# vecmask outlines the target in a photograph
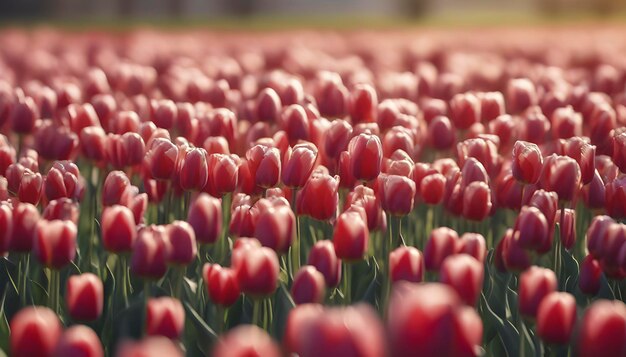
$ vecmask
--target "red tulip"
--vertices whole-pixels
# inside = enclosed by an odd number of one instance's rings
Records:
[[[609,278],[620,279],[624,278],[623,272],[621,271],[620,256],[620,251],[623,246],[626,245],[626,225],[615,223],[609,226],[605,234],[602,244],[599,260],[604,272]]]
[[[12,237],[8,240],[9,244],[9,251],[18,252],[31,252],[34,243],[37,224],[40,219],[39,213],[36,207],[28,203],[19,203],[17,202],[13,204],[12,218],[13,216],[12,233]]]
[[[483,221],[490,213],[492,208],[491,195],[491,191],[487,183],[475,181],[468,185],[463,191],[463,216],[464,218],[476,221]]]
[[[457,144],[457,154],[460,167],[464,166],[466,160],[473,157],[481,163],[485,168],[485,169],[490,176],[495,176],[498,165],[498,161],[499,157],[496,143],[493,140],[482,137],[478,137],[465,140]]]
[[[546,217],[549,238],[551,236],[551,232],[554,230],[554,226],[558,207],[558,202],[559,196],[554,192],[549,192],[542,189],[534,191],[528,202],[528,206],[535,207]]]
[[[289,249],[294,238],[296,223],[294,214],[288,206],[272,206],[268,208],[262,208],[257,218],[254,234],[254,237],[260,241],[262,245],[273,249],[280,254],[286,253]]]
[[[358,260],[362,259],[368,248],[369,234],[369,230],[367,226],[366,212],[363,208],[353,205],[347,210],[340,214],[336,221],[333,236],[333,242],[336,254],[340,258],[344,260]]]
[[[176,105],[173,101],[169,100],[151,100],[150,107],[152,115],[152,121],[157,127],[161,128],[170,129],[175,126],[175,122],[178,114],[178,109]]]
[[[537,333],[542,340],[549,343],[558,344],[568,344],[576,321],[576,300],[571,294],[564,292],[553,292],[544,297],[539,305],[537,315]]]
[[[20,357],[30,357],[34,356],[49,357],[53,356],[54,350],[56,347],[62,332],[62,327],[58,317],[53,311],[48,308],[39,306],[27,306],[18,311],[11,320],[10,327],[11,335],[10,333],[11,356]]]
[[[576,231],[575,227],[576,217],[575,211],[572,209],[565,209],[565,212],[562,224],[559,220],[561,244],[568,250],[572,249],[576,241]],[[560,209],[557,214],[558,217],[561,217]]]
[[[240,250],[241,256],[235,268],[237,273],[237,278],[242,292],[258,297],[272,294],[276,289],[278,283],[279,267],[278,258],[276,254],[272,249],[264,247],[258,248],[249,248]]]
[[[221,234],[222,226],[222,212],[220,200],[202,192],[190,205],[187,220],[193,228],[196,238],[200,243],[207,244],[215,243]]]
[[[382,203],[383,209],[393,215],[402,216],[407,215],[412,211],[414,202],[415,190],[415,182],[406,177],[397,175],[389,175],[382,178]]]
[[[320,240],[313,245],[309,253],[307,264],[314,266],[324,277],[327,287],[331,288],[337,286],[341,278],[341,260],[337,257],[333,243],[329,240]]]
[[[420,187],[420,195],[426,204],[432,205],[436,205],[440,203],[443,199],[444,192],[445,188],[445,184],[446,180],[444,176],[438,173],[434,173],[426,176],[422,179]]]
[[[466,188],[470,183],[475,182],[480,182],[489,183],[489,177],[483,165],[479,161],[474,158],[470,157],[464,163],[461,173],[461,187]]]
[[[395,285],[389,305],[387,326],[391,356],[475,356],[479,354],[483,331],[481,319],[473,308],[463,305],[455,291],[446,285],[437,283],[417,284],[406,283]]]
[[[445,258],[457,252],[457,246],[459,238],[457,232],[452,229],[445,227],[441,227],[432,230],[429,238],[424,249],[424,258],[425,268],[429,271],[439,271],[442,263]]]
[[[35,139],[35,146],[37,150],[44,159],[51,160],[67,160],[74,156],[74,154],[79,144],[78,136],[67,127],[58,125],[51,120],[45,120],[37,123],[34,135]]]
[[[311,174],[317,157],[317,149],[313,144],[303,143],[293,147],[293,149],[289,148],[283,161],[282,176],[283,183],[288,187],[293,187],[298,188],[303,187]]]
[[[345,120],[338,119],[331,122],[330,126],[326,131],[324,135],[324,154],[333,161],[339,158],[340,154],[347,149],[349,142],[352,137],[352,126]]]
[[[600,287],[602,273],[602,269],[600,263],[590,254],[585,257],[582,261],[580,265],[579,282],[579,287],[581,291],[585,294],[590,295],[596,295],[600,291]]]
[[[380,230],[384,230],[386,226],[386,217],[385,213],[382,209],[381,199],[375,195],[374,190],[368,187],[362,185],[358,185],[348,194],[344,206],[344,210],[354,205],[364,208],[367,218],[367,223],[369,231]]]
[[[440,271],[440,281],[450,286],[456,291],[463,302],[470,306],[476,306],[482,288],[484,276],[484,271],[483,264],[471,256],[466,254],[456,254],[450,256],[443,260]]]
[[[44,265],[53,269],[60,269],[71,262],[74,258],[76,254],[76,248],[77,226],[71,221],[62,221],[58,220],[52,221],[41,220],[37,224],[35,232],[34,251],[39,261]]]
[[[225,306],[231,306],[237,301],[240,295],[240,290],[235,269],[224,268],[217,264],[212,264],[206,263],[203,268],[203,277],[207,288],[208,296],[214,303]]]
[[[231,193],[235,191],[237,187],[239,166],[238,159],[235,155],[215,154],[211,154],[208,159],[208,171],[209,173],[207,185],[219,195],[223,195],[227,193]]]
[[[520,275],[519,286],[519,309],[521,314],[530,318],[536,318],[539,305],[543,298],[557,289],[557,279],[555,274],[552,270],[535,266],[531,266]]]
[[[277,93],[272,88],[266,88],[261,91],[257,97],[255,111],[256,117],[254,118],[258,121],[276,122],[278,118],[279,114],[281,110],[281,102],[280,98]]]
[[[517,79],[511,79],[507,85],[506,100],[507,108],[510,113],[518,113],[533,105],[537,105],[537,91],[532,81],[526,78],[521,78]]]
[[[337,176],[334,177],[330,176],[325,168],[320,167],[315,170],[302,189],[298,194],[296,204],[298,214],[302,214],[310,216],[318,220],[326,221],[335,218],[339,196],[338,191],[339,182]]]
[[[130,271],[136,276],[147,279],[159,279],[164,275],[167,270],[168,246],[165,236],[166,232],[164,228],[156,226],[144,227],[138,232],[137,237],[133,245],[131,260]]]
[[[250,170],[256,184],[261,187],[266,188],[272,187],[278,184],[281,174],[281,167],[280,152],[277,148],[269,147],[259,144],[249,150],[246,154],[251,170]]]
[[[539,186],[548,191],[553,191],[557,193],[560,201],[572,201],[578,191],[581,180],[581,171],[576,161],[566,156],[561,156],[551,155],[545,160],[539,181]]]
[[[546,218],[540,210],[534,207],[524,206],[516,219],[514,231],[514,239],[518,241],[522,248],[536,250],[546,245],[546,241],[551,241],[550,236],[551,238],[550,232]]]
[[[603,215],[598,215],[593,218],[587,230],[586,237],[587,244],[587,248],[590,254],[596,259],[600,259],[604,252],[605,242],[607,235],[608,230],[615,222],[611,217]]]
[[[20,201],[36,205],[39,201],[41,197],[43,185],[43,178],[41,174],[33,172],[27,168],[21,177],[17,195]]]
[[[622,356],[626,355],[626,307],[623,302],[616,300],[612,301],[602,300],[598,300],[589,306],[583,316],[579,329],[577,339],[577,348],[578,356],[583,357],[588,357],[601,355],[608,356]]]
[[[450,116],[456,127],[463,130],[467,129],[474,123],[480,122],[481,118],[481,104],[480,99],[473,94],[469,93],[461,93],[455,95],[450,102]]]
[[[187,190],[194,190],[198,191],[203,189],[208,179],[208,170],[207,155],[205,150],[200,148],[194,148],[192,149],[188,149],[183,153],[179,163],[178,173],[179,177],[179,183],[182,189]]]
[[[45,178],[44,187],[46,197],[49,201],[66,197],[75,200],[80,200],[84,192],[84,180],[78,171],[78,169],[74,163],[57,161],[50,170]]]
[[[91,328],[83,325],[74,325],[63,332],[58,341],[54,354],[55,357],[76,357],[80,356],[85,357],[103,357],[104,353],[102,345],[98,336]]]
[[[102,202],[103,206],[110,206],[120,204],[122,196],[126,190],[129,185],[130,187],[130,181],[124,172],[120,171],[111,171],[107,176],[104,182],[102,192]]]
[[[390,278],[392,282],[402,281],[402,280],[414,282],[420,282],[423,280],[424,270],[424,261],[422,253],[417,248],[413,247],[402,246],[397,248],[389,254],[389,264]]]
[[[133,214],[129,208],[119,205],[115,205],[110,207],[106,207],[102,213],[101,225],[102,229],[102,239],[105,249],[115,253],[129,251],[131,250],[135,239],[137,235],[135,222]]]
[[[180,301],[170,297],[162,297],[158,298],[152,298],[148,300],[146,314],[146,333],[151,336],[158,335],[173,339],[177,339],[182,335],[185,321],[185,311]]]
[[[176,172],[176,168],[178,155],[178,147],[169,140],[161,138],[157,138],[150,144],[150,148],[146,156],[146,162],[149,168],[151,176],[158,180],[167,180],[172,178]]]
[[[107,145],[105,149],[105,155],[108,163],[115,168],[120,169],[129,166],[140,164],[144,160],[145,144],[140,135],[134,132],[127,132],[121,135],[113,134],[109,134],[107,140]]]
[[[306,332],[309,324],[314,322],[320,315],[324,314],[324,306],[320,304],[302,304],[294,307],[288,314],[283,340],[284,348],[290,353],[295,353],[303,350],[303,344],[305,341]]]
[[[605,208],[607,213],[612,217],[617,218],[621,218],[626,217],[626,177],[620,177],[608,182],[605,186]]]
[[[137,342],[131,341],[123,341],[117,349],[116,357],[141,357],[145,356],[166,357],[183,357],[184,355],[177,345],[169,339],[165,337],[147,337]]]
[[[325,289],[326,285],[324,275],[317,270],[314,266],[306,265],[300,268],[294,277],[293,283],[291,289],[291,294],[296,305],[310,303],[323,303],[325,295]]]
[[[512,162],[512,174],[519,182],[533,184],[537,182],[543,165],[543,158],[538,146],[532,143],[521,141],[516,141],[513,149]]]
[[[583,187],[583,196],[584,202],[587,207],[591,209],[601,209],[605,207],[606,202],[605,198],[606,192],[605,184],[598,170],[595,170],[593,177],[590,183]]]
[[[350,170],[355,178],[362,181],[369,181],[374,179],[380,174],[382,165],[382,144],[378,136],[367,134],[361,134],[351,140],[348,147],[348,151],[350,154]]]
[[[503,264],[506,269],[510,271],[515,272],[526,270],[531,265],[529,253],[520,245],[520,240],[514,238],[514,232],[512,229],[508,229],[495,250],[500,250]]]
[[[166,236],[169,237],[168,261],[170,264],[181,265],[186,265],[191,263],[196,258],[197,250],[196,239],[194,230],[190,224],[184,221],[173,221],[168,227]]]
[[[592,181],[595,171],[595,165],[596,147],[579,137],[573,137],[569,139],[561,141],[563,154],[574,159],[579,165],[581,172],[581,180],[582,184],[587,185]]]
[[[479,97],[481,104],[481,121],[486,122],[492,121],[501,115],[505,114],[505,103],[503,93],[495,91],[497,92],[488,92],[482,93]]]
[[[9,247],[10,240],[12,236],[13,226],[13,212],[11,206],[7,204],[0,203],[0,254],[5,254]]]
[[[328,76],[328,78],[322,78],[315,95],[320,114],[326,117],[342,117],[348,112],[349,98],[349,94],[340,77],[334,73],[326,73],[323,74]]]
[[[224,335],[216,345],[212,352],[212,356],[217,357],[254,357],[258,356],[269,357],[281,357],[282,353],[280,349],[267,332],[256,326],[252,325],[241,325],[234,328]]]
[[[621,132],[613,137],[613,149],[612,158],[615,165],[619,168],[621,172],[626,172],[626,132]]]
[[[16,104],[15,102],[9,112],[8,120],[11,125],[12,130],[16,133],[21,134],[26,134],[32,132],[35,126],[36,119],[39,119],[39,111],[34,101],[31,97],[22,97]]]
[[[232,213],[229,228],[230,234],[236,237],[254,236],[257,219],[260,212],[257,206],[251,207],[249,203],[244,203],[239,205],[233,205]]]
[[[469,255],[473,257],[480,262],[484,263],[487,252],[485,238],[481,234],[477,233],[468,233],[463,234],[460,238],[458,246],[458,253],[464,253]]]
[[[371,85],[365,84],[359,84],[354,87],[354,89],[350,95],[349,112],[353,123],[370,122],[375,122],[376,110],[378,104],[378,98],[375,90]]]
[[[84,274],[70,276],[67,281],[65,298],[68,311],[72,319],[82,321],[93,321],[98,319],[101,315],[103,310],[104,290],[102,281],[95,275],[91,273],[82,273]]]

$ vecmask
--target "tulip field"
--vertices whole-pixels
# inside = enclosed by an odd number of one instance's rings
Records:
[[[187,29],[178,31],[141,30],[76,32],[53,29],[0,29],[0,355],[20,357],[185,356],[246,357],[582,356],[626,357],[626,28],[618,27],[561,28],[361,31],[225,32]]]

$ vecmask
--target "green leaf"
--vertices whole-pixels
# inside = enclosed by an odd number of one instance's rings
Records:
[[[217,340],[218,336],[214,330],[210,328],[206,322],[202,318],[193,308],[189,303],[185,301],[184,306],[186,313],[187,317],[191,319],[197,331],[201,341],[213,342]]]
[[[8,350],[9,346],[10,327],[9,326],[8,321],[6,316],[5,307],[6,298],[8,290],[9,289],[5,288],[0,305],[0,350]]]
[[[513,324],[508,320],[503,320],[490,308],[488,304],[485,304],[485,318],[490,322],[488,323],[493,324],[498,332],[498,336],[502,343],[502,346],[509,357],[519,356],[519,333]],[[481,299],[485,299],[484,294]]]

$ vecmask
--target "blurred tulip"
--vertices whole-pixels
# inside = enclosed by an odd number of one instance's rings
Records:
[[[545,245],[547,241],[551,241],[550,236],[551,238],[550,232],[546,218],[540,210],[535,207],[524,206],[516,219],[514,231],[514,239],[518,241],[522,248],[535,250],[539,249]]]
[[[456,127],[462,130],[468,129],[474,123],[480,122],[481,118],[481,104],[480,99],[473,94],[469,93],[455,95],[450,102],[450,116]]]
[[[212,356],[217,357],[254,357],[258,356],[269,357],[281,357],[282,353],[280,349],[267,332],[256,326],[252,325],[239,325],[221,337],[215,346],[212,352]]]
[[[151,336],[158,335],[173,339],[178,339],[183,333],[185,318],[185,312],[181,302],[176,299],[169,297],[161,297],[159,298],[152,298],[147,301],[146,324],[146,333]]]
[[[37,225],[40,219],[40,215],[36,207],[28,203],[14,203],[13,206],[12,216],[13,220],[12,229],[12,237],[8,240],[9,244],[9,251],[18,252],[30,252],[33,246],[37,229]]]
[[[88,357],[104,357],[104,351],[98,335],[89,327],[82,325],[74,325],[63,332],[59,339],[55,349],[54,356],[57,357],[75,357],[79,356]]]
[[[224,306],[231,306],[237,301],[240,295],[240,290],[237,278],[236,271],[230,268],[224,268],[217,264],[212,264],[206,263],[203,268],[203,277],[206,285],[209,298],[215,303]]]
[[[605,208],[608,215],[615,218],[622,218],[626,217],[626,176],[622,177],[619,177],[605,185]]]
[[[425,268],[429,271],[439,271],[442,263],[445,259],[447,257],[456,253],[459,237],[457,232],[450,228],[444,227],[440,227],[432,230],[424,249],[424,258]]]
[[[320,240],[313,245],[310,250],[307,263],[315,267],[324,277],[327,287],[331,288],[336,287],[341,279],[342,263],[335,253],[335,249],[331,240]]]
[[[39,111],[34,101],[31,97],[26,97],[21,99],[13,105],[9,113],[8,121],[11,125],[12,130],[16,133],[23,134],[31,133],[34,129],[36,120],[39,119]]]
[[[40,262],[47,267],[59,270],[74,260],[76,252],[77,226],[71,221],[62,221],[58,220],[52,221],[41,220],[37,224],[35,232],[34,250],[35,254]]]
[[[355,178],[362,181],[369,181],[375,179],[380,173],[382,165],[382,144],[379,138],[374,135],[362,134],[355,137],[349,142],[348,151],[350,154],[350,170]]]
[[[596,295],[600,291],[600,287],[602,274],[602,269],[599,262],[591,255],[587,255],[582,261],[580,265],[579,280],[579,287],[581,291],[585,294],[590,295]]]
[[[298,194],[296,204],[298,214],[302,214],[310,216],[315,219],[325,221],[335,218],[339,198],[338,191],[339,182],[337,176],[333,177],[323,170],[316,170],[306,182],[303,188]]]
[[[481,263],[484,263],[487,252],[485,238],[481,234],[477,233],[464,233],[460,238],[458,245],[458,253],[464,253],[469,255],[473,257]]]
[[[578,356],[583,357],[588,357],[600,355],[613,356],[621,356],[626,355],[626,307],[623,302],[615,300],[614,301],[598,300],[589,306],[584,314],[580,323],[576,343]]]
[[[121,135],[111,134],[108,135],[107,142],[105,149],[105,156],[108,163],[115,168],[118,169],[139,164],[143,161],[145,152],[145,144],[140,135],[134,132],[128,132]]]
[[[491,191],[488,185],[483,182],[472,182],[463,190],[463,216],[464,218],[476,221],[483,221],[490,213],[492,208],[491,195]]]
[[[532,143],[521,141],[516,141],[513,149],[512,162],[512,172],[514,177],[520,182],[533,184],[538,181],[543,163],[543,158],[538,146]]]
[[[170,141],[166,139],[158,138],[152,142],[149,150],[146,156],[146,161],[152,177],[158,180],[167,180],[172,178],[176,172],[176,168],[178,155],[178,147]]]
[[[69,128],[59,125],[51,120],[46,120],[39,123],[36,127],[34,135],[35,139],[35,146],[37,150],[44,159],[51,160],[69,160],[74,156],[75,152],[79,145],[78,137],[75,133],[71,132]]]
[[[11,320],[10,325],[10,336],[11,356],[20,357],[30,357],[34,356],[49,357],[53,356],[54,351],[61,336],[62,328],[60,321],[56,314],[48,308],[39,306],[27,306],[18,311]]]
[[[11,208],[8,204],[4,204],[0,203],[0,256],[6,253],[9,247],[10,240],[12,236],[13,226],[13,212]]]
[[[413,247],[402,246],[397,248],[389,254],[389,264],[390,278],[392,282],[403,281],[420,282],[423,280],[424,270],[424,261],[422,253],[417,248]]]
[[[184,221],[175,221],[168,225],[168,230],[166,236],[169,237],[168,261],[170,264],[181,265],[186,265],[191,263],[196,258],[197,252],[197,245],[194,230],[190,224]]]
[[[371,122],[375,121],[376,109],[378,105],[378,100],[376,92],[372,86],[365,84],[359,84],[361,85],[356,85],[350,96],[349,111],[353,123],[367,122]]]
[[[208,244],[215,243],[221,234],[222,226],[222,212],[220,200],[205,193],[201,193],[190,205],[187,220],[193,229],[198,242],[202,244]]]
[[[501,249],[502,259],[503,264],[506,270],[513,272],[520,272],[525,270],[532,264],[528,253],[521,245],[519,239],[514,239],[514,232],[512,229],[508,229],[496,249]]]
[[[166,337],[147,337],[137,342],[133,341],[123,341],[117,349],[116,357],[141,357],[145,356],[158,357],[184,357],[183,353],[175,343]]]
[[[415,190],[415,182],[406,177],[397,175],[389,175],[382,179],[382,188],[383,196],[382,203],[383,209],[392,215],[403,216],[408,215],[413,209]]]
[[[420,187],[420,195],[426,204],[432,205],[436,205],[441,203],[444,194],[445,184],[446,180],[444,176],[438,173],[434,173],[426,176],[422,179]]]
[[[560,234],[561,244],[568,250],[572,249],[576,241],[576,228],[575,230],[576,216],[574,209],[566,209],[563,218],[563,222],[559,222],[560,230]],[[560,209],[556,216],[561,217]]]
[[[43,178],[41,174],[33,172],[27,168],[23,174],[20,181],[18,190],[17,195],[20,201],[37,205],[41,197],[43,185]]]
[[[98,319],[102,314],[104,303],[104,289],[102,281],[95,275],[91,273],[84,273],[80,275],[73,275],[68,278],[66,288],[65,299],[68,312],[72,319],[82,321],[93,321]]]
[[[135,222],[133,214],[129,208],[119,205],[114,205],[103,210],[101,219],[102,239],[105,248],[111,252],[116,253],[123,252],[131,250],[135,239],[137,235]]]
[[[296,219],[294,214],[288,206],[278,206],[260,210],[255,226],[254,237],[258,239],[261,244],[274,250],[279,254],[283,254],[287,252],[293,241],[296,233]]]
[[[124,172],[120,171],[111,171],[105,179],[102,190],[102,202],[103,206],[110,206],[120,204],[122,196],[126,190],[129,185],[130,187],[130,181]]]
[[[211,154],[208,159],[208,171],[209,175],[207,184],[220,196],[225,194],[234,192],[237,187],[239,166],[237,161],[232,156],[221,154]]]
[[[552,292],[544,297],[539,305],[537,315],[537,333],[542,340],[549,343],[558,344],[568,344],[576,321],[576,300],[571,294],[564,292]]]
[[[288,187],[292,187],[299,188],[304,186],[312,171],[317,157],[317,150],[312,144],[299,144],[289,149],[283,161],[282,178],[283,183]]]
[[[555,274],[552,270],[535,266],[531,266],[520,275],[519,286],[519,309],[521,314],[530,318],[536,318],[540,302],[549,294],[557,290],[557,279]]]
[[[507,108],[510,113],[518,113],[533,105],[537,104],[537,94],[535,86],[531,80],[526,78],[521,78],[517,79],[512,79],[507,83],[506,100],[506,104]]]
[[[587,248],[591,256],[597,259],[601,258],[604,252],[604,248],[606,244],[606,239],[608,230],[615,222],[611,217],[603,215],[598,215],[593,218],[587,230],[586,235]]]
[[[539,181],[539,186],[548,191],[552,191],[556,192],[560,201],[572,201],[577,193],[581,182],[581,172],[579,167],[575,160],[565,156],[561,156],[551,155],[545,160]]]
[[[595,171],[595,165],[596,147],[579,137],[573,137],[567,140],[561,142],[563,154],[574,159],[579,165],[581,172],[581,181],[583,185],[587,185],[592,181]]]
[[[340,214],[336,221],[333,236],[333,242],[335,250],[337,256],[343,260],[350,261],[358,260],[362,259],[368,248],[369,236],[369,231],[367,224],[366,214],[363,208],[353,205],[347,210]]]
[[[135,275],[141,278],[148,279],[160,279],[167,272],[167,259],[169,255],[165,229],[158,227],[145,227],[138,232],[136,240],[134,242],[131,257],[130,271]]]
[[[291,289],[291,295],[296,305],[310,303],[323,303],[325,296],[326,285],[324,275],[317,270],[314,266],[306,265],[301,267],[295,275]]]
[[[279,274],[279,267],[278,258],[276,254],[272,249],[264,247],[258,248],[241,249],[242,254],[239,262],[235,267],[240,288],[243,293],[256,297],[263,297],[271,294],[277,289]]]
[[[444,259],[441,265],[440,272],[440,282],[451,286],[458,294],[465,304],[472,306],[476,306],[483,285],[484,273],[484,269],[482,263],[471,256],[466,254],[455,254]]]

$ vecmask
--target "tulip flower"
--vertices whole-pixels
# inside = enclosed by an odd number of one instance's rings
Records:
[[[549,343],[558,344],[568,344],[576,321],[576,300],[571,294],[564,292],[552,292],[544,297],[539,304],[537,315],[537,333],[542,340]]]
[[[28,203],[14,203],[12,214],[13,219],[12,228],[12,233],[11,237],[8,241],[8,245],[9,251],[20,252],[30,252],[33,246],[37,229],[37,225],[40,219],[39,213],[36,207]]]
[[[586,237],[587,245],[590,255],[597,259],[602,258],[606,244],[605,240],[606,240],[608,230],[615,222],[611,217],[604,215],[594,216],[587,230]]]
[[[442,263],[445,258],[457,252],[457,246],[459,238],[457,232],[448,227],[441,227],[432,230],[424,249],[424,258],[425,268],[429,271],[439,271]]]
[[[220,200],[205,193],[201,193],[190,205],[187,220],[193,229],[198,242],[205,244],[215,243],[221,234],[222,226],[222,212]]]
[[[196,239],[194,230],[190,224],[184,221],[175,221],[168,226],[168,231],[166,235],[169,239],[168,260],[170,264],[185,265],[189,264],[196,258],[197,250]]]
[[[241,325],[231,330],[221,338],[216,344],[212,352],[212,356],[217,357],[243,357],[250,356],[250,354],[267,357],[281,357],[282,353],[279,347],[272,339],[269,334],[260,328],[252,325]]]
[[[386,216],[382,208],[381,198],[376,196],[374,190],[368,187],[362,185],[358,185],[347,196],[344,207],[345,210],[353,205],[359,206],[364,209],[367,217],[367,223],[369,231],[384,230],[386,225]]]
[[[581,172],[581,182],[585,185],[589,184],[593,178],[595,171],[595,165],[596,147],[579,137],[573,137],[567,140],[561,140],[563,154],[574,159],[579,165]]]
[[[183,190],[194,190],[199,191],[204,187],[208,179],[208,170],[207,155],[205,150],[200,148],[195,148],[191,149],[186,149],[179,160],[178,176],[180,185]]]
[[[572,201],[578,191],[581,180],[581,172],[577,162],[569,157],[552,155],[545,160],[539,180],[539,186],[548,191],[556,192],[560,201]]]
[[[37,306],[27,306],[18,311],[11,320],[10,325],[10,337],[11,355],[18,357],[28,357],[33,356],[50,357],[54,356],[54,351],[61,336],[62,328],[59,318],[53,311],[45,307]]]
[[[445,188],[445,184],[446,180],[444,176],[438,173],[434,173],[426,176],[422,179],[420,187],[420,196],[426,204],[432,205],[436,205],[440,203],[443,199],[444,192]]]
[[[369,232],[365,210],[358,206],[353,205],[347,210],[340,214],[336,222],[333,237],[333,242],[336,254],[340,258],[344,260],[358,260],[362,259],[368,248]]]
[[[327,287],[331,288],[337,286],[341,278],[342,267],[341,260],[337,257],[333,243],[329,240],[320,240],[313,245],[310,250],[307,263],[315,267],[324,277]]]
[[[535,86],[531,80],[526,78],[521,78],[517,79],[512,79],[508,82],[506,94],[506,104],[507,108],[510,113],[518,113],[533,105],[537,104],[537,92]]]
[[[375,179],[380,174],[382,166],[382,144],[380,140],[377,136],[369,134],[361,134],[353,138],[348,145],[348,151],[350,154],[350,170],[352,174],[357,180],[368,181]]]
[[[84,274],[71,276],[67,281],[65,300],[66,300],[67,309],[72,319],[82,321],[93,321],[98,319],[103,311],[104,301],[104,289],[102,281],[95,275],[91,273],[82,273]]]
[[[291,289],[291,294],[295,303],[295,304],[318,303],[323,303],[325,295],[326,285],[324,275],[313,266],[309,265],[306,265],[301,267],[295,275]]]
[[[237,301],[240,295],[240,289],[235,270],[230,268],[224,268],[217,264],[212,264],[206,263],[203,268],[203,278],[206,285],[209,298],[215,303],[224,306],[231,306]]]
[[[617,218],[621,218],[626,217],[626,177],[619,177],[610,182],[605,185],[605,208],[608,214],[612,217]]]
[[[539,305],[544,298],[549,294],[557,290],[557,279],[555,273],[548,269],[535,266],[531,266],[520,275],[519,286],[519,308],[522,315],[531,318],[536,318]]]
[[[295,237],[296,221],[294,214],[288,206],[276,206],[260,210],[255,226],[254,237],[260,241],[262,245],[273,249],[280,254],[286,253],[291,245]]]
[[[104,357],[104,351],[98,335],[93,330],[86,326],[82,325],[74,325],[63,332],[59,339],[54,352],[55,357],[75,356],[96,357]]]
[[[576,216],[574,209],[565,209],[563,217],[563,222],[559,222],[560,228],[560,234],[561,244],[568,250],[572,249],[576,241],[576,232],[575,228]],[[560,211],[556,214],[560,217],[562,213]]]
[[[276,254],[272,249],[264,247],[258,248],[250,248],[241,250],[241,259],[236,267],[237,279],[242,292],[257,297],[267,296],[273,293],[276,289],[278,283],[279,267],[278,258]]]
[[[134,132],[127,132],[121,135],[109,134],[107,140],[107,144],[105,148],[105,156],[108,163],[116,169],[120,169],[125,167],[139,164],[143,161],[145,152],[145,144],[140,135]]]
[[[310,216],[318,220],[327,221],[335,218],[339,198],[338,191],[339,182],[337,176],[333,177],[319,167],[306,182],[300,192],[298,192],[296,203],[297,213]]]
[[[293,149],[289,148],[283,161],[282,178],[283,183],[288,187],[299,188],[303,187],[311,174],[317,157],[317,150],[314,145],[304,143],[293,146]]]
[[[600,287],[602,274],[602,269],[600,263],[591,255],[587,255],[582,261],[580,265],[579,280],[579,287],[581,291],[585,294],[590,295],[596,295],[600,291]]]
[[[480,99],[473,94],[469,93],[455,95],[450,102],[450,116],[456,127],[463,130],[467,129],[474,123],[480,122],[481,118],[481,104]]]
[[[146,314],[146,334],[153,336],[158,335],[173,339],[178,339],[183,333],[185,317],[185,312],[181,302],[176,299],[168,297],[161,297],[159,298],[152,298],[148,300]]]
[[[412,211],[413,207],[415,192],[415,182],[406,177],[397,175],[389,175],[382,179],[382,189],[383,195],[382,203],[383,209],[393,215],[403,216],[407,215]]]
[[[576,343],[578,356],[587,357],[602,355],[620,356],[626,354],[626,307],[622,301],[616,301],[599,300],[591,304],[591,305],[585,312],[581,321]]]
[[[150,173],[153,178],[160,180],[167,180],[172,178],[176,172],[176,168],[178,155],[178,147],[170,141],[162,138],[158,138],[153,141],[152,142],[146,156],[146,162],[149,168]]]
[[[476,221],[483,221],[490,213],[492,208],[491,195],[491,191],[487,184],[483,182],[472,182],[463,190],[463,216],[468,219]]]
[[[484,269],[482,263],[471,256],[466,254],[456,254],[450,256],[443,260],[440,270],[440,282],[451,286],[458,294],[465,304],[472,306],[476,306],[482,288],[484,276]]]
[[[101,225],[102,229],[102,239],[105,249],[115,253],[127,251],[131,250],[135,239],[137,235],[135,221],[132,211],[126,207],[119,205],[115,205],[110,207],[105,208],[102,213]]]
[[[537,182],[543,165],[543,158],[538,146],[532,143],[521,141],[517,141],[513,147],[512,164],[512,174],[519,182],[533,184]]]
[[[239,164],[236,156],[231,156],[223,154],[210,154],[208,160],[208,170],[209,174],[207,184],[215,192],[220,196],[225,194],[234,192],[236,190],[238,182],[238,178]]]
[[[473,257],[480,262],[483,263],[487,254],[486,244],[485,239],[481,234],[475,233],[464,233],[460,238],[458,245],[458,253],[464,253],[469,255]]]
[[[341,153],[346,150],[352,137],[352,126],[347,121],[341,120],[333,120],[331,123],[324,136],[324,155],[330,159],[334,160],[338,159]]]
[[[167,270],[167,259],[169,255],[168,246],[165,235],[165,230],[158,227],[147,227],[140,230],[134,242],[131,257],[130,271],[137,276],[146,279],[158,279],[162,277]]]
[[[403,281],[420,282],[423,280],[424,270],[424,261],[422,253],[417,248],[408,246],[402,246],[397,248],[389,254],[389,264],[390,278],[392,282]]]
[[[500,251],[503,264],[506,269],[507,270],[516,272],[526,270],[531,264],[530,257],[527,251],[523,248],[519,239],[515,239],[513,229],[508,229],[496,248],[496,251]]]
[[[119,357],[153,356],[160,356],[181,357],[185,356],[180,349],[173,341],[165,337],[161,337],[149,336],[137,342],[123,341],[117,349],[116,356]]]
[[[350,93],[349,112],[353,123],[372,122],[375,120],[376,110],[378,103],[378,98],[375,90],[372,86],[365,84],[355,85],[354,90]]]
[[[13,224],[13,212],[11,208],[8,204],[0,204],[0,254],[6,253],[9,247],[9,243],[12,236]]]
[[[38,222],[35,232],[34,249],[35,254],[40,262],[47,267],[54,269],[60,269],[74,260],[76,253],[76,245],[77,227],[72,221],[59,221],[61,220],[49,221],[43,220]]]
[[[33,172],[27,168],[21,177],[21,179],[18,190],[18,197],[20,201],[37,205],[41,197],[43,185],[43,178],[41,174]]]
[[[26,97],[21,99],[13,105],[9,113],[8,121],[11,125],[12,130],[16,133],[21,134],[26,134],[32,132],[35,126],[36,121],[39,117],[39,111],[32,97]]]
[[[545,245],[547,241],[551,241],[550,237],[550,233],[546,218],[538,208],[525,206],[523,207],[516,220],[514,231],[514,238],[519,242],[520,246],[526,249],[539,249]]]

